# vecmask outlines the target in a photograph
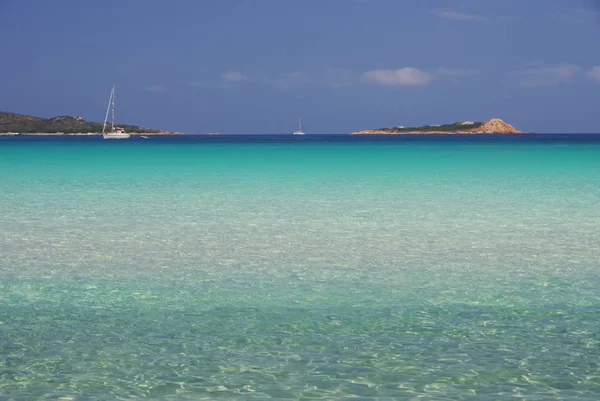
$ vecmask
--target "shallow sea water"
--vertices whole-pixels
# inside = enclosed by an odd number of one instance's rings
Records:
[[[124,399],[207,400],[222,399],[505,400],[598,400],[600,394],[600,138],[560,139],[540,137],[525,140],[345,138],[156,138],[110,143],[94,138],[50,139],[0,138],[0,400],[74,399]]]

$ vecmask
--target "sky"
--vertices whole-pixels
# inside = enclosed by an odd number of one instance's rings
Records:
[[[463,120],[484,121],[497,116],[526,132],[600,133],[600,0],[153,0],[0,0],[0,110],[49,118],[58,115],[76,115],[91,121],[103,121],[112,84],[116,85],[116,122],[187,133],[282,134],[294,132],[300,116],[307,134],[344,133],[371,128],[450,123]]]

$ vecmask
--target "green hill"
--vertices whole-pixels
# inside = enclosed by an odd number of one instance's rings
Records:
[[[47,119],[31,116],[5,112],[0,112],[0,133],[14,132],[27,134],[32,133],[62,133],[66,134],[81,133],[102,133],[103,123],[85,121],[81,117],[65,116],[60,116]],[[148,129],[140,126],[119,124],[119,127],[124,129],[127,133],[168,133],[164,131]]]

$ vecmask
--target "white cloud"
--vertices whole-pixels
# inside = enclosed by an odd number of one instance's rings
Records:
[[[521,86],[534,87],[554,86],[571,81],[579,72],[580,68],[578,66],[567,64],[562,65],[548,66],[543,66],[525,69],[517,72]]]
[[[437,9],[432,12],[440,18],[449,20],[460,21],[486,21],[489,19],[486,17],[472,14],[468,14],[455,11],[451,10]]]
[[[600,82],[600,66],[594,66],[589,72],[589,76],[596,80]]]
[[[228,82],[232,83],[239,82],[246,80],[247,80],[247,76],[244,74],[240,72],[236,71],[228,71],[221,74],[221,78],[224,82]]]
[[[387,86],[415,86],[428,84],[436,78],[433,74],[411,67],[405,67],[400,69],[390,70],[374,70],[363,73],[362,78],[367,81]]]
[[[161,85],[151,85],[146,88],[147,91],[152,93],[156,93],[164,91],[165,88]]]

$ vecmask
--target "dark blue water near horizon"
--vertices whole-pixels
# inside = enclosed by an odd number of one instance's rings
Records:
[[[134,135],[128,140],[114,140],[109,142],[124,143],[128,142],[167,143],[267,143],[314,143],[325,142],[348,143],[363,143],[367,142],[388,143],[418,142],[453,143],[553,143],[560,142],[583,143],[587,142],[594,143],[600,142],[600,133],[579,134],[575,133],[554,133],[552,134],[517,134],[513,135],[491,134],[464,135],[458,134],[443,135],[435,134],[365,135],[333,134],[310,134],[302,136],[297,136],[286,134],[234,134],[212,135],[193,134],[173,135],[152,135],[145,139]],[[0,136],[0,143],[7,142],[81,142],[85,143],[106,142],[100,135],[20,135],[16,136]]]

